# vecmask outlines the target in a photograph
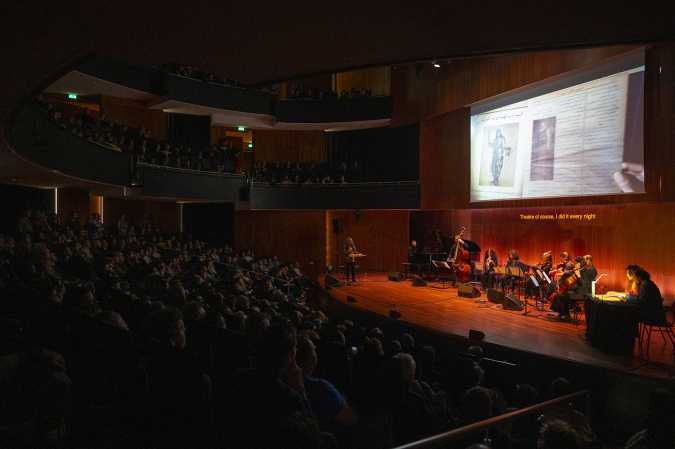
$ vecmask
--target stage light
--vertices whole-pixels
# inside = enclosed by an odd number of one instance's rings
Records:
[[[238,132],[244,132],[246,131],[246,127],[244,126],[238,126],[237,129]]]
[[[249,143],[248,146],[249,149],[252,149],[253,147],[253,143]]]
[[[71,100],[77,100],[78,97],[76,93],[68,93],[67,96],[68,99]]]
[[[433,62],[433,67],[437,69],[441,67],[441,65],[437,62]]]

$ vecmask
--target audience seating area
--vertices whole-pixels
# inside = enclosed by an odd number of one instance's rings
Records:
[[[296,264],[227,247],[215,247],[184,235],[162,235],[151,222],[130,224],[124,216],[106,228],[94,214],[84,224],[77,215],[67,218],[29,210],[18,221],[16,234],[0,236],[1,344],[0,368],[0,448],[56,447],[240,448],[388,448],[572,392],[572,383],[560,377],[540,392],[533,385],[504,382],[509,377],[494,373],[481,345],[471,345],[464,353],[448,354],[407,332],[401,333],[331,316],[317,304],[318,287]],[[554,442],[540,448],[601,448],[585,416],[570,405],[562,405],[544,414],[544,431],[534,417],[457,442],[457,449],[480,443],[493,448],[536,448],[537,440]]]
[[[78,136],[95,144],[114,151],[120,151],[136,156],[138,162],[170,167],[225,173],[235,173],[238,164],[239,152],[230,147],[226,141],[203,148],[196,148],[186,145],[177,145],[155,139],[146,128],[136,128],[109,120],[104,114],[100,117],[96,117],[83,109],[75,114],[68,114],[63,109],[38,99],[43,108],[54,123]]]

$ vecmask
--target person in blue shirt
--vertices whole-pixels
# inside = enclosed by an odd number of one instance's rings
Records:
[[[309,337],[303,336],[298,339],[296,358],[298,366],[302,369],[304,377],[304,387],[312,409],[322,430],[348,427],[355,424],[357,420],[355,412],[335,386],[325,379],[318,378],[313,376],[318,362],[316,347]]]

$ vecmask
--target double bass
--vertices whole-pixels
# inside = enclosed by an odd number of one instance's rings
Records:
[[[470,282],[472,278],[472,274],[471,255],[462,237],[467,228],[462,227],[459,233],[454,237],[454,248],[448,259],[448,261],[454,269],[458,281],[463,283]]]

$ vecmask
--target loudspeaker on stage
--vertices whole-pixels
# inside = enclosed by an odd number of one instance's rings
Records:
[[[504,296],[503,308],[506,310],[522,311],[524,308],[523,302],[512,294]]]
[[[487,293],[487,297],[490,302],[497,304],[503,304],[504,302],[504,293],[500,290],[495,289],[491,288],[488,288]]]
[[[405,279],[404,278],[403,274],[400,272],[389,272],[388,274],[388,278],[390,281],[399,282],[400,282]]]
[[[327,289],[341,286],[342,284],[340,280],[333,276],[328,274],[326,274],[325,279],[325,286]]]
[[[463,297],[472,298],[476,298],[480,297],[480,292],[477,288],[470,284],[459,284],[458,289],[458,296]]]
[[[412,280],[412,286],[415,287],[420,287],[427,286],[427,281],[424,280],[424,279],[417,275],[413,275]]]

